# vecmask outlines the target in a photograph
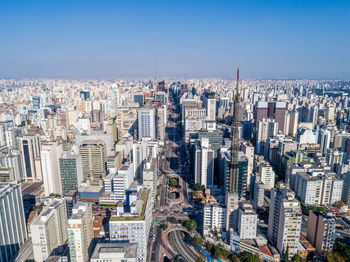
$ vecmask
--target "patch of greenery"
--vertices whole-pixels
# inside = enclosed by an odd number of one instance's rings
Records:
[[[147,203],[147,201],[150,191],[150,189],[145,189],[141,194],[139,198],[139,200],[143,200],[144,201],[143,203],[142,210],[140,216],[136,217],[124,217],[112,216],[110,219],[110,221],[143,221],[145,218],[145,211]]]
[[[325,254],[326,260],[328,262],[341,262],[350,261],[350,244],[339,241],[336,241],[333,247],[333,252]]]
[[[183,221],[182,225],[189,230],[189,231],[194,230],[197,228],[197,224],[196,221],[192,220],[187,220]]]
[[[310,211],[312,210],[313,211],[318,211],[322,212],[326,209],[322,206],[309,205],[305,207],[303,214],[308,216]]]
[[[200,191],[204,192],[205,188],[205,186],[198,183],[197,182],[194,186],[195,191]]]
[[[195,247],[200,248],[203,244],[203,239],[201,238],[195,238],[193,242],[194,246],[197,246]]]
[[[178,180],[176,178],[172,178],[170,181],[170,186],[174,188],[176,188],[178,185]]]
[[[170,217],[169,220],[170,223],[175,224],[177,223],[177,219],[174,217]]]

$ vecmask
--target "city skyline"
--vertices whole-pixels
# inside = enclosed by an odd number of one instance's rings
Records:
[[[225,1],[214,2],[178,1],[174,3],[166,3],[155,1],[144,3],[138,1],[130,2],[88,1],[71,3],[65,1],[37,2],[15,2],[3,1],[0,5],[0,33],[3,40],[0,44],[0,78],[56,78],[77,79],[156,78],[203,78],[208,77],[233,78],[234,67],[241,66],[243,79],[350,79],[350,53],[348,49],[350,37],[347,33],[349,10],[349,3],[345,1],[330,2],[326,1],[292,1],[285,3],[274,1],[257,2]]]

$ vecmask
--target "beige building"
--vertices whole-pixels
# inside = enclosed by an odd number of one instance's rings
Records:
[[[30,226],[32,241],[34,257],[35,261],[41,262],[46,260],[50,255],[53,250],[63,248],[62,246],[67,240],[67,221],[66,204],[64,199],[50,199],[50,201],[41,214],[35,218],[32,222]]]
[[[87,140],[81,143],[79,147],[79,152],[82,158],[83,169],[83,173],[84,179],[89,179],[91,173],[95,178],[100,178],[101,174],[105,172],[106,159],[107,155],[105,143],[101,139],[97,140]]]
[[[274,188],[271,193],[270,206],[268,225],[268,237],[271,243],[276,247],[278,251],[283,255],[286,250],[288,246],[289,257],[293,257],[298,252],[298,248],[300,236],[302,215],[299,201],[295,199],[294,193],[285,189],[283,185],[281,185],[280,188]]]
[[[316,211],[310,211],[308,219],[307,240],[316,248],[316,252],[320,254],[327,252],[331,252],[334,244],[335,238],[334,233],[335,235],[335,230],[336,222],[334,216],[330,213],[324,213]]]
[[[91,204],[86,202],[77,202],[77,204],[73,207],[72,212],[72,216],[68,220],[68,238],[70,254],[70,258],[72,262],[83,262],[88,261],[91,250],[90,246],[93,239],[93,220]]]

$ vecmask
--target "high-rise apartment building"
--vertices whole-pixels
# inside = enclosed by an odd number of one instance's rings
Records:
[[[93,219],[92,212],[91,203],[83,202],[77,202],[75,206],[73,207],[71,216],[68,220],[68,238],[70,257],[70,262],[87,262],[92,251],[91,244],[93,237]]]
[[[78,189],[80,185],[83,180],[83,173],[82,160],[80,155],[78,155],[71,153],[66,153],[61,155],[59,159],[59,165],[61,181],[62,194],[64,195],[68,193],[69,191],[74,190],[78,190]]]
[[[242,202],[240,209],[239,207],[238,218],[238,232],[240,236],[240,239],[256,239],[257,227],[258,218],[257,214],[254,209],[253,209],[251,204]]]
[[[100,178],[102,174],[106,171],[106,160],[107,156],[106,147],[105,143],[101,140],[86,140],[80,144],[79,148],[79,152],[82,159],[83,173],[84,180],[89,179],[92,174],[96,178]]]
[[[281,188],[274,188],[271,193],[268,226],[268,237],[270,241],[277,249],[283,255],[288,246],[289,257],[293,257],[296,253],[297,254],[299,242],[301,227],[301,223],[302,215],[301,211],[300,204],[294,197],[294,192],[288,192],[281,184]]]
[[[194,149],[194,165],[195,183],[201,183],[199,184],[206,186],[210,185],[209,186],[214,184],[214,152],[209,145],[209,139],[204,137],[203,137],[200,142],[201,143],[196,143]]]
[[[287,111],[287,102],[281,102],[272,101],[268,102],[258,102],[255,106],[255,123],[257,123],[264,118],[266,119],[270,118],[271,119],[275,119],[275,120],[278,124],[278,130],[282,131],[283,133],[285,122],[284,124],[285,119],[285,115]]]
[[[164,141],[165,137],[165,128],[167,121],[167,109],[165,105],[164,105],[157,107],[157,121],[156,125],[157,129],[157,139],[160,141]]]
[[[49,143],[43,143],[42,146],[40,155],[42,176],[44,185],[44,191],[46,196],[48,196],[52,193],[57,194],[62,194],[61,181],[59,169],[59,164],[58,159],[62,151],[62,147],[56,142],[51,142]]]
[[[207,94],[206,104],[207,108],[207,119],[213,121],[217,120],[216,119],[216,104],[215,93],[211,93]]]
[[[256,150],[257,154],[261,154],[266,155],[268,150],[268,146],[266,142],[267,142],[268,138],[274,137],[278,134],[278,130],[279,124],[275,119],[267,119],[263,118],[257,123],[256,142]]]
[[[295,181],[296,183],[295,190],[297,195],[305,204],[310,205],[324,205],[333,204],[340,200],[341,200],[344,181],[338,178],[330,173],[326,175],[320,176],[313,176],[303,172],[297,174]]]
[[[259,208],[263,207],[264,201],[264,184],[261,182],[255,181],[254,186],[254,198],[253,196],[254,203],[254,207],[256,208],[261,207]]]
[[[138,110],[138,116],[137,120],[138,124],[138,139],[140,140],[143,138],[156,139],[156,120],[155,122],[156,113],[154,108],[142,108]]]
[[[206,204],[203,208],[203,234],[206,235],[215,229],[220,230],[218,231],[225,229],[226,225],[226,209],[225,207],[218,204]]]
[[[27,231],[24,210],[21,189],[20,185],[14,184],[0,184],[0,262],[4,262],[11,261],[15,256],[17,254],[20,247],[25,241],[27,238]]]
[[[335,241],[335,230],[336,222],[334,216],[330,213],[324,213],[317,211],[310,211],[308,219],[307,238],[310,243],[316,248],[316,252],[320,254],[327,252],[331,252]]]
[[[63,251],[63,246],[67,240],[67,216],[65,200],[63,199],[51,199],[48,205],[44,208],[43,212],[39,215],[32,221],[30,226],[32,238],[33,248],[34,257],[35,261],[44,261],[51,255],[53,251],[58,252],[58,253]]]
[[[275,173],[272,167],[269,163],[265,162],[267,163],[261,163],[263,164],[259,165],[259,173],[261,181],[264,185],[264,189],[268,189],[267,190],[271,189],[275,187]]]
[[[143,140],[137,142],[133,144],[132,156],[133,156],[134,177],[137,179],[142,179],[142,174],[146,159],[157,158],[158,152],[158,145],[157,141],[153,140]]]

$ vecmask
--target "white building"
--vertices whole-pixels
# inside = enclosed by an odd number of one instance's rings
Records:
[[[251,204],[243,203],[239,210],[238,215],[238,230],[240,237],[240,239],[254,239],[256,238],[257,228],[258,217],[254,209],[253,209]]]
[[[155,119],[156,113],[154,108],[142,108],[138,110],[138,120],[137,118],[138,124],[138,139],[140,140],[143,138],[156,139],[156,123]]]
[[[34,257],[35,261],[45,261],[49,256],[53,250],[57,248],[62,249],[67,240],[67,216],[65,200],[63,199],[50,199],[49,203],[44,209],[42,213],[33,220],[30,226],[31,232],[33,249]]]
[[[147,246],[152,219],[152,205],[150,189],[141,189],[138,194],[138,199],[133,202],[131,206],[131,213],[125,213],[121,212],[116,216],[112,216],[109,222],[110,236],[110,242],[120,242],[137,243],[137,257],[139,262],[146,261],[147,253]]]
[[[112,181],[113,185],[113,194],[118,200],[119,201],[123,202],[125,199],[125,190],[129,188],[130,184],[134,181],[133,169],[133,165],[131,164],[124,164],[113,177]]]
[[[300,144],[317,144],[318,140],[318,134],[314,131],[310,129],[300,129],[299,132],[298,136],[298,140]]]
[[[137,179],[142,179],[142,174],[146,159],[153,158],[157,158],[158,152],[158,142],[154,140],[143,140],[137,142],[133,144],[133,150],[132,154],[133,158],[134,176]]]
[[[258,122],[257,125],[257,132],[256,137],[257,145],[256,149],[258,154],[263,154],[267,150],[266,145],[267,138],[274,137],[278,134],[279,126],[278,122],[275,121],[275,119],[264,119],[264,118]]]
[[[90,245],[93,238],[93,219],[92,212],[91,203],[83,202],[77,202],[72,211],[72,216],[68,220],[68,239],[70,255],[71,262],[84,262],[88,261],[89,257],[89,252],[91,255],[91,250],[89,250]]]
[[[90,260],[92,262],[101,262],[105,261],[112,262],[137,262],[137,244],[135,243],[97,243],[93,253]]]
[[[259,167],[259,172],[262,184],[263,182],[264,184],[264,189],[268,189],[267,190],[271,189],[275,187],[275,173],[273,170],[272,166],[266,162],[266,163],[261,164]]]
[[[0,184],[0,248],[0,262],[12,261],[17,253],[20,247],[25,241],[27,238],[27,231],[22,197],[21,188],[18,184]]]
[[[343,180],[337,178],[334,174],[330,173],[326,175],[316,176],[312,176],[308,174],[304,173],[298,173],[296,177],[296,184],[297,182],[296,190],[297,196],[307,205],[320,205],[333,204],[341,199],[343,187]]]
[[[59,157],[62,152],[62,147],[56,142],[46,143],[42,144],[42,147],[40,155],[41,157],[41,167],[44,186],[44,191],[46,196],[48,196],[52,193],[57,194],[62,194],[61,179],[60,174],[59,161]]]
[[[195,183],[199,183],[202,185],[206,186],[213,185],[214,183],[214,152],[209,145],[209,139],[205,137],[202,137],[200,143],[196,143],[195,146],[194,165],[195,171],[194,169],[195,175]]]
[[[203,208],[203,234],[207,236],[210,232],[216,228],[218,231],[225,229],[226,225],[226,208],[217,204],[206,204]]]
[[[320,205],[322,202],[321,198],[322,196],[322,180],[320,177],[316,176],[311,176],[305,173],[298,173],[297,178],[298,183],[297,188],[297,196],[307,205]]]

